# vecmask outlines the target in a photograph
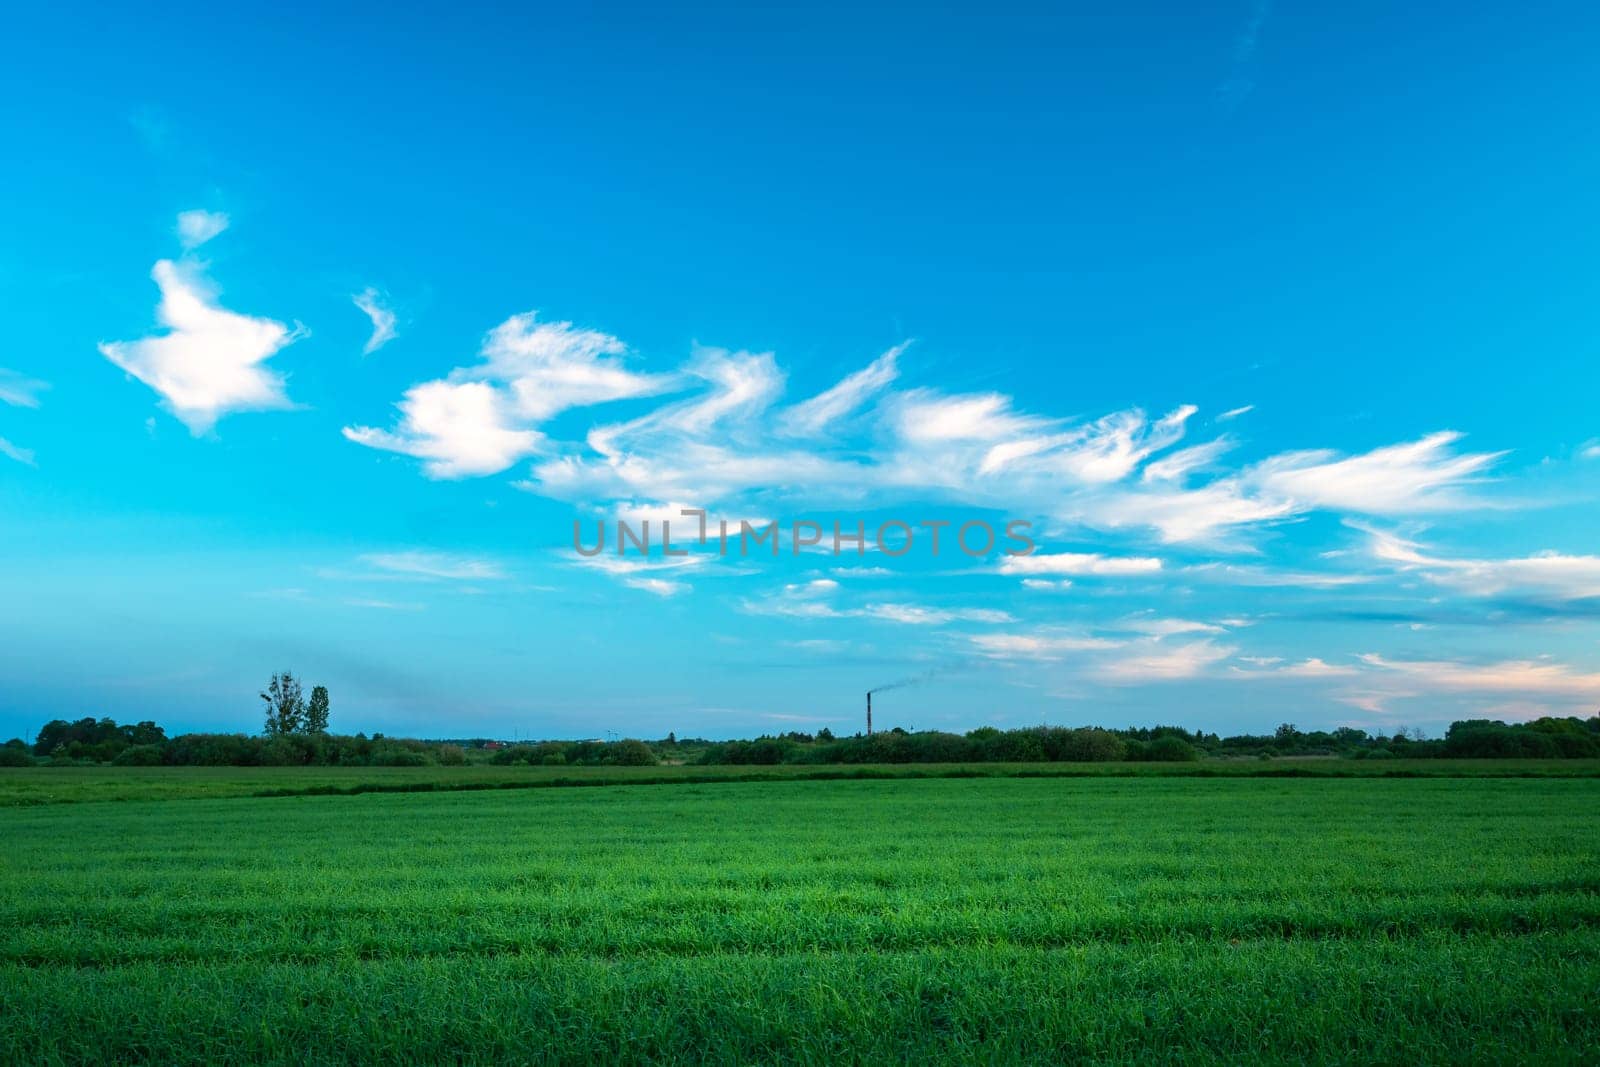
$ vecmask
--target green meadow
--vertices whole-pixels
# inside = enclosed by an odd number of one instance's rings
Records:
[[[293,767],[188,767],[46,766],[0,769],[0,807],[92,801],[357,794],[371,792],[416,792],[666,784],[712,784],[782,780],[872,780],[889,778],[1192,777],[1373,777],[1392,778],[1531,777],[1600,778],[1600,759],[1401,759],[1369,762],[1331,758],[1288,758],[1271,760],[1233,759],[1183,763],[1124,763],[1120,762],[830,765],[783,764],[768,766],[733,765],[581,766],[557,767],[487,765],[403,767],[327,766]]]
[[[440,768],[377,779],[369,769],[299,779],[278,770],[218,770],[192,775],[41,768],[0,773],[6,846],[0,853],[0,1063],[294,1063],[891,1062],[1593,1062],[1600,1035],[1600,779],[1585,777],[1016,776],[702,780],[670,767],[598,779],[619,788],[538,788],[540,768],[481,769],[440,786]],[[350,795],[249,796],[253,792],[337,790]],[[128,799],[105,800],[118,778]]]

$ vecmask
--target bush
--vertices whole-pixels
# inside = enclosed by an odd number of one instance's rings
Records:
[[[441,765],[452,766],[461,766],[467,763],[466,753],[459,745],[447,744],[438,747],[438,760]]]
[[[1081,728],[1072,730],[1062,729],[1045,730],[1044,745],[1047,757],[1053,761],[1096,762],[1120,761],[1124,758],[1127,748],[1126,743],[1107,730],[1096,728]]]
[[[30,767],[35,765],[35,761],[25,749],[18,749],[10,746],[0,747],[0,767]]]
[[[434,757],[427,747],[418,742],[389,739],[375,745],[370,760],[370,766],[397,767],[417,767],[426,766],[434,762]]]
[[[113,759],[112,763],[117,766],[159,766],[163,761],[163,751],[161,746],[152,744],[130,746],[122,751]]]
[[[794,743],[771,737],[765,737],[751,742],[733,741],[721,746],[717,762],[739,765],[775,765],[785,762],[785,756],[792,747]],[[707,755],[711,756],[712,750],[708,750]]]
[[[657,764],[658,760],[653,750],[642,741],[635,739],[625,739],[612,745],[611,760],[614,764],[626,766],[651,766]]]
[[[1149,743],[1144,755],[1145,761],[1164,762],[1185,762],[1199,760],[1199,752],[1190,744],[1177,737],[1168,735],[1158,738]]]

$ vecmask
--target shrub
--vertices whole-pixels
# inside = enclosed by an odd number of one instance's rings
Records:
[[[1041,732],[1046,758],[1055,761],[1092,762],[1118,761],[1123,759],[1127,750],[1127,744],[1108,731],[1097,728],[1085,728],[1073,729],[1052,728]]]
[[[437,752],[439,764],[449,766],[460,766],[465,765],[467,761],[465,752],[459,745],[447,744],[439,747]]]
[[[113,759],[113,764],[119,766],[159,766],[163,761],[163,751],[161,745],[136,745],[126,748]]]
[[[390,739],[375,745],[370,760],[371,766],[400,767],[418,767],[428,765],[434,761],[434,757],[427,747],[418,742]]]
[[[25,749],[20,749],[9,746],[0,747],[0,767],[29,767],[35,765],[35,761]]]
[[[1177,737],[1171,735],[1160,737],[1149,743],[1144,757],[1146,761],[1165,762],[1183,762],[1199,760],[1199,753],[1193,746]]]
[[[648,745],[638,739],[625,739],[612,744],[611,762],[625,766],[652,766],[658,762],[656,755]]]

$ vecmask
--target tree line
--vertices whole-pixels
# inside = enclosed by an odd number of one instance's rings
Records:
[[[812,764],[978,762],[1178,762],[1209,758],[1264,758],[1322,756],[1358,759],[1431,758],[1600,758],[1600,715],[1588,719],[1547,717],[1518,725],[1494,720],[1468,720],[1453,722],[1442,739],[1425,739],[1418,730],[1375,735],[1349,726],[1330,731],[1302,731],[1292,724],[1280,724],[1272,735],[1220,735],[1173,726],[1115,729],[1042,726],[1009,730],[985,727],[960,734],[938,731],[910,732],[897,728],[868,735],[838,738],[825,729],[814,735],[796,732],[748,740],[708,743],[696,761],[707,764]]]
[[[964,733],[894,729],[867,735],[837,737],[828,729],[728,741],[698,739],[550,741],[509,745],[485,738],[435,741],[330,733],[328,689],[316,685],[307,700],[292,673],[275,674],[260,695],[267,711],[261,735],[192,733],[171,737],[153,720],[120,725],[111,718],[50,721],[31,744],[16,738],[0,746],[0,766],[30,766],[40,761],[148,766],[427,766],[487,762],[499,765],[584,766],[648,766],[661,762],[735,765],[901,763],[1188,761],[1204,758],[1260,758],[1326,756],[1360,759],[1427,758],[1600,758],[1600,718],[1550,717],[1519,724],[1483,719],[1456,721],[1440,739],[1429,739],[1412,730],[1380,735],[1348,727],[1327,731],[1303,731],[1285,722],[1271,734],[1225,736],[1173,726],[1116,729],[1043,726],[1009,730],[984,727]]]

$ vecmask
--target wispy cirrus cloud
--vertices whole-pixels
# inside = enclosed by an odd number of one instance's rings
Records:
[[[1484,506],[1480,493],[1502,453],[1460,451],[1461,434],[1445,431],[1351,455],[1324,449],[1285,452],[1228,470],[1223,461],[1237,444],[1227,436],[1180,447],[1197,408],[1183,404],[1156,418],[1134,408],[1086,420],[1035,414],[1002,392],[947,393],[924,387],[899,387],[906,347],[896,346],[816,396],[784,406],[785,374],[772,353],[699,347],[685,364],[665,374],[641,374],[620,366],[624,343],[609,335],[519,316],[499,327],[485,344],[483,364],[413,388],[400,402],[401,423],[393,432],[357,426],[344,431],[353,441],[423,458],[429,477],[464,477],[499,472],[525,456],[536,458],[528,475],[514,483],[528,492],[590,506],[653,507],[670,500],[709,508],[776,500],[820,507],[916,500],[984,507],[1108,534],[1151,531],[1159,542],[1230,548],[1241,534],[1317,512],[1377,516],[1439,513]],[[670,391],[684,395],[626,421],[594,424],[578,439],[546,437],[545,423],[555,413],[615,399],[638,398]]]
[[[1370,536],[1370,553],[1374,559],[1417,574],[1432,583],[1478,598],[1512,593],[1558,602],[1600,597],[1600,555],[1570,555],[1548,550],[1525,557],[1495,558],[1461,558],[1430,553],[1424,546],[1393,533],[1356,523],[1348,524]]]
[[[1330,698],[1374,714],[1390,714],[1398,702],[1420,698],[1447,696],[1459,699],[1512,697],[1565,701],[1562,709],[1539,704],[1537,714],[1569,714],[1586,709],[1600,698],[1600,673],[1585,670],[1547,656],[1479,662],[1447,659],[1420,659],[1365,653],[1332,662],[1314,657],[1288,664],[1276,659],[1243,660],[1252,664],[1250,668],[1235,667],[1223,676],[1241,680],[1327,682]],[[1466,717],[1458,708],[1457,717]]]
[[[388,305],[387,298],[376,288],[370,286],[352,296],[352,303],[367,316],[371,324],[372,332],[362,351],[364,356],[375,352],[397,336],[397,315]]]
[[[1026,556],[1009,556],[1003,559],[999,567],[1000,574],[1038,576],[1044,575],[1067,576],[1123,577],[1156,574],[1164,567],[1163,559],[1153,557],[1122,557],[1108,556],[1098,553],[1058,553],[1036,552]]]
[[[970,643],[980,654],[997,659],[1056,660],[1068,655],[1102,651],[1124,647],[1125,641],[1050,628],[1042,628],[1027,633],[981,633],[968,636]]]
[[[1329,449],[1285,453],[1258,464],[1247,475],[1251,484],[1264,494],[1290,501],[1303,507],[1372,515],[1415,514],[1458,510],[1471,505],[1464,493],[1484,482],[1484,474],[1504,453],[1456,453],[1451,449],[1464,435],[1446,430],[1408,443],[1382,447],[1356,456],[1342,457]]]
[[[780,421],[786,433],[801,436],[816,436],[846,417],[858,411],[866,401],[877,395],[898,377],[897,361],[908,346],[908,341],[893,347],[864,368],[849,375],[824,392],[787,410]]]
[[[0,403],[16,407],[39,408],[41,393],[50,387],[46,383],[0,367]],[[16,444],[0,436],[0,454],[16,462],[29,466],[36,466],[35,451]]]
[[[23,448],[0,436],[0,454],[14,461],[27,466],[36,466],[35,453],[30,449]]]
[[[1216,665],[1232,656],[1238,650],[1232,646],[1217,644],[1208,638],[1175,645],[1166,644],[1157,640],[1131,646],[1125,654],[1100,660],[1092,669],[1101,680],[1114,684],[1137,684],[1186,680],[1203,675]]]
[[[996,624],[1014,622],[1014,617],[1008,612],[994,608],[932,606],[918,603],[875,601],[842,606],[835,597],[843,588],[835,579],[820,578],[786,585],[775,594],[743,600],[742,607],[747,613],[807,619],[865,619],[920,626],[965,623]]]
[[[185,251],[192,251],[223,233],[230,226],[230,217],[225,213],[197,209],[181,212],[177,218],[176,231],[182,247]]]
[[[399,551],[371,553],[360,556],[362,562],[379,570],[406,577],[431,580],[472,581],[500,580],[506,577],[504,569],[498,562],[488,559],[422,550]]]
[[[138,340],[100,343],[99,350],[105,358],[160,394],[167,409],[197,435],[210,431],[220,417],[235,412],[292,408],[283,376],[265,364],[271,357],[306,334],[269,318],[246,315],[222,308],[201,264],[190,260],[156,262],[151,275],[161,294],[156,317],[167,333]]]
[[[1388,674],[1402,680],[1408,690],[1498,694],[1533,694],[1571,697],[1589,703],[1600,698],[1600,673],[1582,670],[1552,659],[1513,659],[1477,664],[1457,661],[1397,659],[1370,652],[1359,656],[1360,661],[1379,674]]]
[[[37,408],[40,404],[40,395],[49,388],[49,384],[43,381],[31,378],[11,370],[0,368],[0,402],[12,406],[31,408]]]
[[[672,379],[634,373],[620,363],[627,347],[617,338],[565,322],[538,322],[532,312],[511,317],[488,334],[480,350],[481,363],[452,371],[448,377],[412,386],[397,405],[402,417],[393,431],[363,426],[345,427],[344,436],[357,444],[423,459],[423,471],[433,479],[453,479],[494,474],[541,450],[545,439],[536,426],[567,409],[663,392],[672,386]]]

